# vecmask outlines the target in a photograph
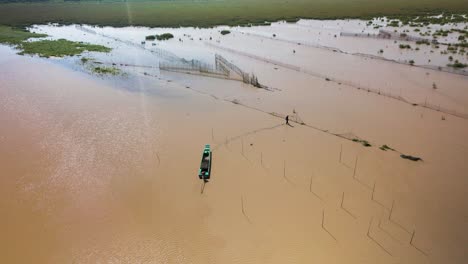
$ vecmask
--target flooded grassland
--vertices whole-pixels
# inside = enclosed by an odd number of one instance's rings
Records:
[[[465,197],[467,183],[468,85],[465,45],[466,23],[421,26],[401,25],[379,18],[371,21],[353,20],[278,22],[269,26],[197,28],[94,27],[86,25],[34,25],[30,32],[48,35],[30,41],[52,41],[62,39],[107,47],[106,51],[89,49],[76,56],[19,56],[13,47],[0,45],[0,206],[5,216],[1,218],[0,261],[7,263],[310,263],[464,263],[468,235],[466,225],[468,206]],[[213,151],[212,179],[205,186],[196,176],[204,144],[211,144]],[[172,38],[153,41],[164,32],[172,34]],[[284,125],[285,115],[291,116],[291,125]]]

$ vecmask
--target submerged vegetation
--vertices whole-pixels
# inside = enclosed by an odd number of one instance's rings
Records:
[[[101,66],[103,67],[96,67],[92,68],[92,71],[100,75],[117,75],[121,74],[121,72],[118,68],[112,67],[107,67]]]
[[[84,43],[82,42],[75,42],[63,39],[57,40],[46,40],[31,42],[23,42],[17,46],[23,50],[18,54],[36,54],[42,57],[57,57],[72,56],[80,54],[85,51],[108,52],[112,49],[104,46]]]
[[[0,43],[12,45],[16,45],[30,38],[38,38],[45,37],[48,35],[42,34],[32,33],[22,28],[14,28],[0,25]]]

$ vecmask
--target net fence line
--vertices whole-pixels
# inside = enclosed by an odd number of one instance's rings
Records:
[[[302,40],[300,42],[296,41],[289,40],[276,37],[271,37],[259,34],[239,31],[238,32],[243,34],[260,38],[278,41],[298,45],[326,50],[338,53],[356,56],[378,60],[406,65],[410,65],[413,67],[418,67],[426,69],[445,72],[454,74],[463,75],[468,75],[468,71],[461,69],[454,68],[442,66],[444,67],[425,65],[413,65],[406,61],[396,60],[374,55],[357,52],[347,52],[335,47],[331,47],[317,44],[310,43]],[[349,36],[354,37],[357,33],[357,36],[373,38],[383,38],[374,33],[360,33],[342,32],[342,36]],[[409,41],[425,41],[430,42],[430,39],[421,38],[413,36],[408,36]]]
[[[300,71],[301,69],[300,67],[290,64],[285,63],[278,61],[269,59],[256,55],[245,52],[222,46],[206,42],[205,41],[205,45],[222,50],[224,50],[234,54],[242,55],[242,56],[251,58],[257,60],[272,64],[286,68],[296,71]]]
[[[184,61],[159,62],[159,68],[162,70],[179,72],[187,72],[196,73],[198,72],[204,74],[212,74],[221,76],[228,79],[229,75],[225,70],[220,69],[209,64],[194,60],[186,62]]]
[[[257,77],[253,74],[247,73],[234,64],[230,62],[222,56],[218,54],[215,54],[215,61],[214,65],[209,64],[195,60],[189,61],[181,60],[183,61],[178,61],[160,62],[158,67],[162,70],[199,75],[214,77],[232,80],[241,81],[246,84],[250,84],[258,88],[262,88],[264,89],[271,90],[270,88],[264,85],[260,84]]]
[[[377,38],[382,39],[389,39],[406,41],[410,41],[414,42],[419,41],[437,44],[438,42],[435,40],[412,35],[409,35],[405,33],[392,32],[392,31],[380,29],[378,33],[373,33],[367,32],[369,33],[361,32],[340,32],[340,36],[351,37]]]
[[[239,33],[260,38],[278,41],[287,43],[301,46],[305,46],[314,48],[323,49],[335,52],[343,53],[347,54],[348,53],[337,48],[322,45],[309,42],[301,40],[302,41],[297,41],[285,39],[277,37],[267,36],[260,34],[255,33],[238,31]]]
[[[295,71],[305,73],[312,76],[324,79],[328,81],[332,81],[339,84],[343,84],[356,89],[366,91],[372,93],[376,95],[383,96],[393,99],[415,106],[421,106],[428,109],[439,112],[458,117],[465,119],[468,119],[468,114],[456,110],[443,107],[437,105],[433,105],[426,102],[423,103],[419,102],[413,102],[407,99],[400,95],[395,94],[377,89],[364,86],[354,82],[326,76],[326,75],[315,72],[293,65],[262,57],[260,56],[241,51],[235,50],[231,48],[221,46],[209,43],[206,43],[206,45],[235,54],[271,64],[283,67]]]
[[[241,70],[241,69],[217,53],[215,56],[215,62],[216,66],[226,71],[228,74],[233,75],[232,72],[233,72],[239,76],[240,80],[241,80],[245,83],[249,83],[250,75]]]
[[[258,88],[268,89],[268,87],[260,84],[257,77],[253,74],[248,74],[232,63],[227,60],[219,54],[215,54],[215,66],[196,60],[187,61],[168,51],[157,48],[148,49],[141,45],[127,40],[123,40],[118,38],[101,33],[99,33],[94,30],[78,25],[74,26],[79,30],[88,33],[105,37],[124,44],[146,50],[156,54],[168,61],[166,62],[159,61],[159,69],[161,70],[201,75],[226,79],[237,80],[241,81],[247,84],[251,84]],[[144,66],[138,65],[139,68]]]

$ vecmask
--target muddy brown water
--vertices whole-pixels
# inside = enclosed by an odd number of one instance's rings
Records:
[[[94,76],[82,71],[75,71],[55,61],[18,56],[11,49],[1,46],[0,51],[0,206],[2,213],[0,220],[0,262],[11,263],[396,263],[463,263],[468,236],[466,228],[467,143],[468,121],[449,116],[443,121],[439,112],[425,110],[318,78],[226,52],[219,51],[243,69],[254,72],[269,85],[281,89],[273,92],[259,90],[239,82],[166,72],[152,72],[157,78],[129,70],[129,77],[116,80]],[[405,94],[418,99],[428,97],[449,106],[465,109],[468,96],[465,77],[434,72],[424,79],[427,71],[402,65],[360,60],[303,47],[297,51],[325,64],[327,59],[343,63],[338,71],[329,66],[321,69],[304,57],[298,56],[291,59],[283,53],[262,55],[333,75],[345,72],[346,66],[362,65],[340,78],[351,79],[360,74],[373,86],[390,79],[389,90],[401,85]],[[369,140],[374,146],[367,149],[356,143],[301,125],[285,126],[284,121],[267,113],[291,114],[293,109],[309,124],[336,133],[347,133]],[[196,174],[204,144],[213,144],[213,179],[203,187]],[[218,44],[248,52],[263,52],[251,46],[239,43],[257,43],[258,39],[237,35],[231,42]],[[417,163],[401,159],[398,153],[377,149],[385,143],[404,153],[420,156],[425,160]],[[287,44],[264,40],[261,48],[290,50]],[[441,88],[436,95],[429,87],[434,78]],[[370,79],[366,70],[386,73]],[[134,61],[152,61],[141,54]],[[198,48],[208,54],[201,41]],[[236,98],[241,104],[229,103]],[[253,106],[263,112],[242,106]]]

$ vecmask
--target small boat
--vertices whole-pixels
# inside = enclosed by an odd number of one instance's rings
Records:
[[[200,167],[199,172],[199,178],[205,180],[206,180],[210,179],[211,169],[211,162],[212,158],[210,145],[205,145],[205,147],[203,153]]]

